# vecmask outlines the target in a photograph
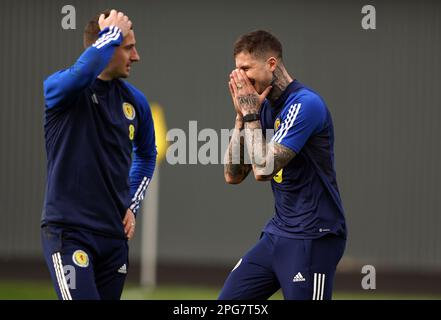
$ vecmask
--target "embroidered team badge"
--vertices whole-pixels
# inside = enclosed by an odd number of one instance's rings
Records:
[[[80,267],[85,268],[89,266],[89,259],[87,253],[82,250],[76,250],[73,254],[72,259],[75,264]]]
[[[283,169],[284,168],[280,169],[279,173],[278,171],[277,173],[273,178],[276,183],[282,183],[283,179]]]
[[[134,119],[136,115],[134,107],[129,103],[125,102],[124,102],[122,106],[125,117],[129,120],[133,120]]]
[[[274,127],[274,131],[277,131],[280,126],[281,122],[280,118],[278,118],[275,120]]]

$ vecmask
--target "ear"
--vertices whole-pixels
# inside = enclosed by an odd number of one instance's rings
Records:
[[[278,59],[274,57],[269,57],[271,58],[268,58],[267,62],[269,66],[271,73],[272,71],[273,73],[276,68],[278,64]]]

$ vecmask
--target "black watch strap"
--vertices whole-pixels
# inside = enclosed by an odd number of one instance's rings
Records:
[[[256,113],[257,114],[248,114],[244,116],[243,117],[243,121],[246,122],[250,122],[260,120],[260,115]]]

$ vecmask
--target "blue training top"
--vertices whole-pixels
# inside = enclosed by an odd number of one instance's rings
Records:
[[[144,95],[132,85],[119,79],[104,82],[96,77],[105,69],[113,55],[115,48],[121,44],[123,39],[120,29],[112,26],[101,31],[98,40],[83,53],[73,66],[55,73],[44,80],[45,114],[45,137],[47,156],[47,183],[41,225],[54,224],[87,230],[97,233],[126,239],[122,222],[128,207],[136,214],[155,169],[156,151],[153,121],[149,105]]]
[[[311,239],[318,238],[331,233],[346,238],[346,228],[344,212],[337,184],[334,166],[334,135],[331,115],[325,103],[319,95],[296,80],[293,80],[273,106],[266,99],[261,109],[261,123],[263,130],[274,128],[274,135],[271,140],[280,144],[294,151],[296,155],[288,164],[275,175],[271,181],[275,202],[275,214],[265,227],[263,231],[281,236],[300,239]]]

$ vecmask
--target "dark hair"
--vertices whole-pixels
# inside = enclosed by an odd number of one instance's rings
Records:
[[[111,10],[107,9],[95,15],[86,25],[84,29],[83,36],[83,44],[85,48],[86,48],[93,44],[98,38],[99,32],[101,31],[98,22],[99,18],[101,14],[104,14],[106,19],[110,14]]]
[[[258,30],[243,35],[238,38],[234,45],[234,56],[236,57],[239,53],[243,52],[247,52],[254,55],[259,57],[267,55],[269,53],[275,54],[278,58],[282,59],[283,56],[282,51],[282,45],[278,39],[275,36],[268,32],[263,30]]]

